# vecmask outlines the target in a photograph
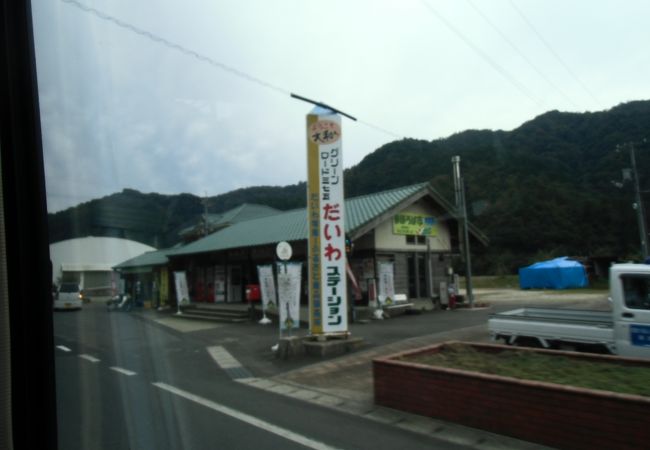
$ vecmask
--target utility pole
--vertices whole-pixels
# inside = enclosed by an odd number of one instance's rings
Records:
[[[474,307],[474,301],[472,281],[471,258],[469,244],[469,237],[467,211],[465,193],[464,179],[461,175],[460,168],[460,156],[452,156],[454,186],[457,215],[462,216],[462,223],[463,233],[462,237],[463,245],[464,257],[466,268],[466,290],[470,308]]]
[[[641,242],[642,259],[648,256],[648,243],[647,241],[648,237],[645,224],[645,214],[642,200],[640,190],[638,175],[636,163],[635,148],[634,143],[628,143],[629,148],[635,189],[635,197],[637,217],[639,225],[640,238]]]
[[[645,213],[641,193],[637,169],[635,151],[636,151],[634,143],[630,142],[622,145],[617,146],[617,151],[628,149],[630,154],[631,169],[635,192],[635,202],[633,206],[637,214],[637,218],[640,236],[642,259],[649,255],[648,246],[648,235],[646,230]]]

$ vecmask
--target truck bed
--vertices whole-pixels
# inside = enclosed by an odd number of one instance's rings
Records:
[[[604,345],[611,349],[614,344],[612,313],[608,311],[538,308],[520,308],[502,313],[492,314],[488,321],[488,326],[491,336],[495,339],[502,337],[513,340],[519,337],[530,337],[539,339],[545,345],[550,341],[555,341]]]
[[[514,310],[490,315],[490,318],[512,319],[526,321],[532,321],[559,322],[580,325],[593,325],[598,326],[613,327],[612,314],[608,311],[585,310],[550,308],[520,308]]]

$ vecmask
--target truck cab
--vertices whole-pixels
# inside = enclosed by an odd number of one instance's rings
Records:
[[[610,298],[613,316],[615,345],[619,355],[634,357],[650,357],[650,265],[642,264],[619,264],[610,267]]]

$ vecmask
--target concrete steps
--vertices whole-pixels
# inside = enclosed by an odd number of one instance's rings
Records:
[[[250,321],[250,313],[247,305],[243,304],[225,305],[203,304],[193,304],[181,307],[182,313],[181,318],[212,321],[227,323],[241,323]]]

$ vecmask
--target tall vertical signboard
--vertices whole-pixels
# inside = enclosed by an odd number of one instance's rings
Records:
[[[347,318],[347,291],[345,245],[343,181],[343,169],[341,149],[341,120],[339,115],[326,108],[316,107],[307,116],[307,141],[308,183],[307,202],[309,238],[309,292],[310,330],[313,334],[344,333],[348,331]]]

